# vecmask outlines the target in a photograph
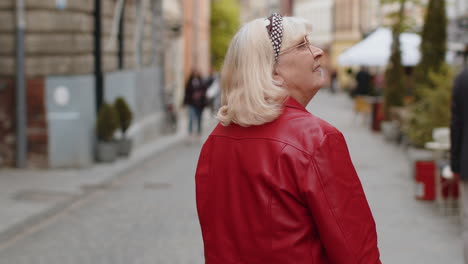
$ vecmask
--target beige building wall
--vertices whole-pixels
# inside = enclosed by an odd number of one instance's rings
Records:
[[[25,72],[29,76],[39,76],[49,74],[88,73],[93,70],[93,61],[92,57],[93,47],[92,33],[93,29],[93,21],[92,12],[94,3],[90,0],[83,1],[78,4],[74,1],[68,4],[74,8],[61,11],[56,8],[54,0],[28,0],[25,5],[26,9],[25,15],[26,21],[25,46],[26,66]],[[8,76],[14,75],[14,60],[15,42],[14,38],[15,16],[15,1],[1,1],[3,6],[9,6],[8,10],[0,11],[0,28],[2,43],[0,63],[0,74]]]
[[[184,71],[185,79],[186,81],[192,70],[196,68],[204,75],[209,74],[211,69],[209,46],[210,18],[210,0],[183,0],[184,18],[183,36],[184,38]]]
[[[381,23],[381,19],[382,15],[380,7],[379,1],[369,0],[335,0],[334,23],[334,39],[330,49],[331,57],[331,63],[338,71],[338,75],[341,87],[351,87],[353,78],[347,74],[344,68],[340,67],[337,62],[337,59],[340,54],[353,45],[361,40],[365,36],[377,28]]]
[[[241,11],[241,24],[243,24],[257,18],[263,18],[269,16],[271,13],[276,12],[280,13],[280,7],[281,9],[280,0],[240,0]]]
[[[15,26],[14,5],[14,1],[0,1],[0,65],[0,76],[10,76],[14,74],[14,70],[15,64],[14,60],[15,44],[14,34]]]
[[[25,0],[25,17],[26,21],[25,42],[25,69],[26,77],[25,84],[27,101],[28,155],[29,159],[38,161],[39,167],[47,163],[49,140],[49,129],[46,108],[47,84],[46,80],[51,77],[70,78],[77,76],[86,76],[90,77],[94,75],[94,0],[68,0],[63,10],[58,9],[56,0]],[[15,145],[14,115],[15,103],[15,26],[15,0],[0,0],[0,164],[13,164]],[[152,24],[155,18],[152,14],[151,0],[127,0],[125,5],[124,26],[124,69],[132,75],[145,76],[149,75],[142,69],[156,66],[154,36]],[[118,71],[117,39],[112,30],[114,22],[116,0],[101,0],[102,8],[102,66],[105,78],[117,75],[111,74]],[[146,118],[159,110],[153,105],[159,101],[156,93],[159,86],[147,79],[138,81],[139,88],[135,90],[136,109],[134,109],[136,118]],[[137,28],[137,18],[142,18],[142,26]],[[117,90],[107,89],[108,95]],[[82,87],[87,91],[91,87]]]
[[[63,10],[57,9],[55,0],[27,0],[26,4],[25,63],[27,76],[32,77],[51,75],[84,74],[91,74],[94,70],[94,61],[93,56],[94,0],[67,1],[67,7]],[[14,0],[2,0],[0,6],[0,75],[14,76],[14,52],[15,48],[14,31]],[[102,33],[103,67],[104,72],[109,72],[117,69],[117,38],[111,39],[111,31],[116,0],[102,0]],[[124,30],[125,34],[125,69],[133,69],[136,65],[136,54],[135,35],[136,27],[135,18],[137,14],[136,1],[126,1]],[[152,39],[151,25],[152,19],[151,8],[147,7],[143,11],[144,20],[143,47],[143,66],[151,65]]]
[[[294,4],[294,16],[302,17],[306,19],[312,23],[313,27],[313,31],[311,35],[314,44],[320,46],[321,48],[325,48],[332,42],[333,38],[333,31],[334,15],[333,11],[334,1],[332,0],[296,0]]]

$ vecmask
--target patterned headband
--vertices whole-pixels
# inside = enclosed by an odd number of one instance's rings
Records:
[[[283,34],[283,27],[282,20],[283,20],[282,16],[274,12],[271,16],[265,19],[265,23],[269,36],[271,40],[274,52],[275,58],[275,62],[277,61],[281,47]]]

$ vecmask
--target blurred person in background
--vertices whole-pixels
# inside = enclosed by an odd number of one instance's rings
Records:
[[[298,264],[347,264],[353,263],[380,264],[375,223],[359,179],[352,163],[344,137],[336,128],[308,112],[305,107],[324,84],[324,77],[321,66],[322,50],[310,44],[311,25],[303,19],[274,14],[266,19],[256,19],[243,26],[234,37],[229,47],[221,74],[222,104],[217,116],[220,122],[203,145],[196,170],[196,202],[204,243],[205,264],[239,263]]]
[[[355,78],[356,82],[356,87],[353,92],[354,97],[355,96],[362,95],[368,95],[370,94],[372,77],[368,70],[368,68],[364,66],[363,65],[358,73],[357,73]]]
[[[454,82],[451,110],[452,114],[451,119],[451,168],[456,178],[460,178],[462,181],[461,187],[462,199],[461,203],[462,231],[462,235],[464,243],[464,255],[465,263],[468,264],[468,118],[468,68],[466,65],[466,61],[468,53],[468,49],[466,49],[464,55],[464,67],[460,73],[457,76]]]
[[[206,86],[198,70],[193,70],[187,82],[185,89],[184,101],[184,105],[188,105],[189,117],[188,130],[190,139],[189,140],[193,141],[201,136],[202,130],[202,116],[203,110],[206,104]],[[194,126],[198,126],[196,132]]]
[[[338,91],[339,87],[338,86],[338,73],[336,69],[333,69],[330,76],[330,91],[332,94]]]

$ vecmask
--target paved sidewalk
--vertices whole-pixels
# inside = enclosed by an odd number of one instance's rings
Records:
[[[443,263],[462,264],[463,258],[462,245],[458,217],[454,216],[444,216],[436,207],[434,203],[415,200],[415,185],[412,178],[408,156],[402,148],[394,144],[386,142],[380,133],[373,133],[359,118],[355,119],[353,111],[352,102],[347,95],[341,94],[332,96],[326,91],[321,91],[308,106],[309,111],[326,120],[342,131],[347,141],[351,156],[364,188],[376,222],[383,264],[439,264]]]
[[[443,263],[462,264],[462,245],[458,221],[457,217],[448,217],[439,212],[433,203],[419,201],[414,198],[414,185],[407,156],[403,149],[384,140],[381,134],[371,132],[359,119],[355,120],[351,100],[344,94],[330,95],[326,90],[316,96],[309,106],[309,111],[333,124],[342,131],[347,141],[354,164],[360,177],[376,221],[383,264],[439,264]],[[83,170],[46,170],[40,171],[0,170],[0,234],[0,249],[3,241],[42,219],[57,212],[78,198],[122,175],[149,158],[185,138],[183,125],[179,134],[163,138],[136,151],[129,160],[123,160],[110,165],[98,165],[92,168]],[[189,239],[196,235],[196,239],[200,239],[198,231],[191,233],[184,239]],[[207,119],[205,129],[213,125],[212,120]]]
[[[79,199],[88,195],[97,189],[104,187],[156,155],[183,140],[187,138],[186,127],[186,117],[185,112],[181,111],[177,134],[162,135],[156,140],[134,150],[129,159],[120,159],[115,162],[107,164],[103,163],[96,163],[92,167],[83,169],[0,169],[0,214],[0,245],[25,231],[32,226],[51,216],[56,214]]]

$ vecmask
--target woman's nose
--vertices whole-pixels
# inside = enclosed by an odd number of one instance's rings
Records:
[[[313,49],[314,59],[318,59],[322,57],[324,53],[324,51],[323,50],[319,48],[314,46]]]

